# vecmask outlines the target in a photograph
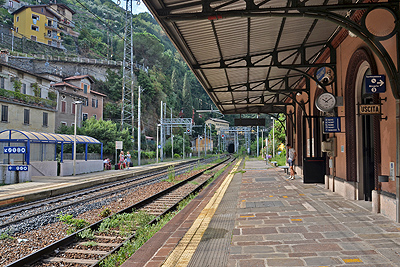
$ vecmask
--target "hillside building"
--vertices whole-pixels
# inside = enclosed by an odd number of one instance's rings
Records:
[[[211,126],[209,125],[214,125],[217,132],[219,134],[221,129],[228,129],[229,127],[229,123],[228,121],[216,118],[211,118],[207,120],[206,119],[205,124],[209,127]]]
[[[62,39],[60,35],[61,32],[73,36],[78,36],[78,33],[73,30],[75,26],[74,22],[72,20],[72,16],[75,12],[64,4],[50,4],[48,5],[34,5],[30,6],[26,5],[21,7],[12,13],[14,16],[14,31],[20,35],[32,40],[35,41],[59,48],[63,48],[62,43]]]
[[[210,151],[214,150],[213,149],[213,140],[209,138],[199,137],[200,138],[196,138],[195,143],[193,148],[193,143],[192,146],[192,151],[199,152],[204,152],[205,150]]]
[[[29,131],[54,133],[55,129],[55,117],[57,109],[57,101],[56,103],[57,94],[50,89],[50,80],[9,65],[5,62],[0,62],[0,131],[10,129]]]
[[[78,111],[77,126],[81,127],[81,122],[93,117],[97,119],[103,119],[103,102],[105,95],[91,89],[94,80],[88,75],[82,75],[78,76],[74,76],[63,79],[63,80],[52,85],[59,93],[59,97],[58,101],[59,111],[56,118],[56,126],[57,128],[63,125],[69,126],[73,125],[75,117],[75,101],[82,101],[82,105],[78,105]]]

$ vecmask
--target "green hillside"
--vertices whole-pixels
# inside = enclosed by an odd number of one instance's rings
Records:
[[[134,34],[134,46],[135,62],[149,68],[148,73],[137,71],[138,83],[145,90],[142,96],[142,108],[143,126],[146,135],[155,136],[155,131],[160,110],[160,102],[165,101],[168,106],[168,117],[171,109],[176,117],[182,108],[186,117],[192,117],[192,109],[210,109],[212,103],[206,93],[161,28],[149,13],[143,13],[133,16]],[[126,15],[124,10],[110,0],[60,0],[56,2],[65,4],[76,12],[73,17],[76,26],[74,30],[80,33],[79,39],[75,40],[69,36],[63,35],[63,44],[67,49],[65,53],[89,58],[110,59],[119,61],[123,59],[123,38]],[[109,102],[104,107],[104,119],[110,119],[116,122],[120,121],[120,103],[122,91],[122,73],[114,73],[110,71],[106,82],[96,81],[94,90],[107,94]],[[197,113],[195,119],[196,124],[201,124],[209,116],[204,113],[201,119]],[[46,0],[40,3],[45,4],[50,1]],[[35,0],[30,4],[38,4]]]

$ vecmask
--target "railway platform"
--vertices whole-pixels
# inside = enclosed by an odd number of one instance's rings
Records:
[[[139,175],[158,170],[171,166],[177,166],[192,161],[197,161],[192,159],[193,160],[183,160],[159,163],[132,167],[122,170],[109,170],[101,172],[82,174],[74,176],[67,176],[63,177],[57,176],[53,177],[47,176],[33,176],[31,182],[20,183],[1,186],[0,189],[0,207],[23,202],[37,200],[75,191],[108,182],[118,181],[135,175]]]
[[[346,200],[337,194],[325,189],[323,184],[304,184],[301,178],[297,176],[295,180],[287,180],[288,176],[282,169],[266,166],[264,161],[250,161],[240,163],[226,178],[215,181],[137,251],[121,266],[128,267],[181,266],[201,267],[210,266],[216,267],[307,266],[400,266],[400,224],[394,222],[382,215],[371,213],[371,202]]]

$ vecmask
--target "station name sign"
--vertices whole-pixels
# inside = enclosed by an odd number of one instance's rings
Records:
[[[12,165],[8,166],[8,171],[28,171],[28,166],[26,165]]]
[[[359,107],[359,115],[380,115],[381,113],[381,104],[360,104]]]
[[[26,152],[26,147],[4,147],[3,151],[5,155],[6,154],[25,154]]]
[[[265,122],[265,118],[235,118],[234,122],[235,124],[235,126],[265,126],[266,120]]]

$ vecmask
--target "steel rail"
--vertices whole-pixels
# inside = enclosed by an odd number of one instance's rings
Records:
[[[156,223],[163,216],[177,209],[178,206],[181,201],[185,199],[190,195],[198,192],[204,187],[205,187],[209,180],[213,178],[213,176],[211,177],[200,184],[195,189],[188,193],[179,200],[174,204],[168,208],[162,213],[158,216],[148,223],[148,225],[152,225]],[[106,255],[101,258],[97,263],[90,266],[91,267],[100,267],[100,262],[102,261],[112,254],[118,252],[123,246],[126,243],[134,238],[135,238],[135,234],[134,234],[129,237],[121,244],[117,247],[112,250]],[[236,159],[234,158],[229,158],[223,162],[222,161],[219,165],[228,161],[232,162]],[[191,177],[190,180],[191,181],[197,177]],[[181,181],[186,183],[190,181],[188,181]],[[213,166],[212,168],[216,167],[217,166]]]
[[[14,262],[5,267],[14,267],[31,266],[32,264],[44,259],[48,255],[52,253],[61,247],[65,247],[74,243],[77,239],[79,233],[87,229],[97,230],[101,223],[106,219],[116,214],[131,213],[142,208],[143,207],[161,197],[186,184],[196,178],[202,175],[205,171],[210,170],[226,162],[232,158],[228,156],[228,158],[221,162],[209,167],[206,169],[162,191],[153,195],[148,198],[141,201],[133,205],[96,222],[89,226],[76,232],[45,247]],[[119,246],[117,247],[122,247],[122,244]],[[156,219],[152,221],[154,223]],[[112,251],[115,251],[115,247]],[[178,205],[176,203],[174,206]]]
[[[94,200],[136,187],[145,185],[154,182],[163,178],[162,175],[168,172],[168,170],[162,170],[154,173],[149,173],[136,177],[126,178],[125,177],[123,181],[113,182],[105,186],[103,185],[97,186],[93,188],[85,190],[85,189],[78,191],[78,193],[72,193],[52,198],[51,200],[43,200],[38,203],[37,202],[33,203],[25,204],[23,208],[19,207],[9,209],[6,215],[2,210],[0,213],[0,218],[16,213],[30,209],[35,208],[39,208],[49,204],[53,204],[58,202],[67,201],[67,200],[91,194],[104,190],[111,189],[115,187],[130,183],[135,183],[125,188],[120,188],[110,192],[101,193],[87,198],[78,200],[68,203],[36,213],[32,215],[26,216],[1,224],[0,225],[0,229],[18,222],[29,219],[36,216],[40,216],[40,215],[70,206]],[[182,166],[177,173],[180,174],[192,166]],[[143,180],[149,177],[154,175],[158,175],[158,177],[141,182],[137,181]]]

